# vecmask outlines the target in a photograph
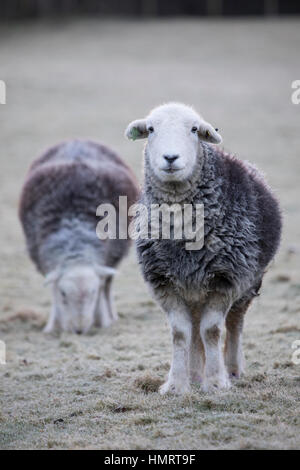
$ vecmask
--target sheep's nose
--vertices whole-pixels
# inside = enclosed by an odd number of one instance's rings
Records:
[[[173,163],[177,158],[178,160],[179,155],[164,155],[164,159],[169,163]]]
[[[80,329],[76,329],[76,334],[81,335],[82,334],[82,330]]]

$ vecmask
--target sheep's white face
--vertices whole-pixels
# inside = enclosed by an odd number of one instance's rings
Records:
[[[156,177],[163,182],[184,181],[190,177],[194,170],[199,153],[199,140],[215,143],[220,143],[222,139],[215,129],[210,124],[206,122],[191,108],[181,104],[171,103],[154,109],[147,118],[141,120],[133,121],[128,127],[126,133],[127,137],[134,140],[140,138],[148,138],[146,153],[152,170]]]
[[[196,163],[199,142],[197,132],[199,124],[196,114],[195,116],[190,111],[182,113],[176,111],[170,112],[166,109],[162,110],[157,109],[146,119],[146,124],[148,132],[147,154],[151,168],[157,178],[163,181],[181,181],[189,178]]]
[[[47,325],[46,330],[48,332],[52,331],[57,326],[66,331],[79,334],[83,333],[87,333],[93,324],[100,326],[107,326],[112,322],[106,318],[109,315],[107,293],[105,289],[107,280],[112,278],[116,272],[113,268],[97,265],[80,265],[68,266],[64,269],[59,267],[46,275],[46,284],[51,284],[53,291],[53,317],[50,323],[51,327]]]
[[[58,319],[63,330],[79,334],[88,332],[94,322],[99,295],[104,283],[92,267],[84,266],[68,269],[61,275],[53,287],[55,305],[59,314]]]

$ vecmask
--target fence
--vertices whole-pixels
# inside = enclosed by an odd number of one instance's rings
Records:
[[[237,0],[1,0],[0,5],[0,19],[39,18],[58,16],[65,16],[73,14],[78,15],[84,15],[149,16],[200,15],[221,15],[225,16],[240,15],[269,15],[300,14],[300,0],[251,0],[247,1]]]

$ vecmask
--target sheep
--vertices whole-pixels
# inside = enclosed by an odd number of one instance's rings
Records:
[[[160,388],[160,394],[172,393],[181,395],[189,392],[191,383],[200,383],[205,392],[230,388],[230,378],[239,378],[243,372],[243,357],[241,340],[244,316],[253,298],[258,295],[265,270],[278,249],[281,233],[281,213],[276,199],[257,169],[220,149],[215,145],[223,141],[217,130],[190,107],[177,103],[169,103],[156,108],[144,119],[133,121],[124,134],[131,140],[147,138],[144,152],[145,168],[144,186],[140,200],[147,208],[150,214],[152,204],[191,204],[193,208],[198,204],[204,204],[204,242],[201,249],[191,251],[185,250],[185,240],[139,237],[136,242],[138,258],[144,278],[157,302],[166,313],[171,327],[173,350],[171,367],[166,381]],[[226,329],[225,349],[223,354],[221,337],[225,325]]]
[[[40,273],[45,276],[46,284],[52,285],[52,296],[53,300],[50,315],[44,331],[50,333],[57,329],[79,334],[88,332],[93,325],[107,327],[118,318],[113,307],[111,291],[113,277],[120,261],[128,252],[130,240],[98,240],[96,233],[97,218],[96,209],[101,203],[111,203],[118,213],[119,195],[127,196],[132,205],[138,196],[138,189],[135,177],[129,168],[114,151],[103,145],[95,142],[82,140],[74,140],[54,146],[40,156],[31,166],[22,190],[19,207],[19,215],[25,235],[29,255]]]

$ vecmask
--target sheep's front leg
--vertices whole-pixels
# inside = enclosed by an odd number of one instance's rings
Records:
[[[104,290],[105,289],[101,289],[99,293],[98,306],[97,304],[95,315],[95,325],[99,327],[108,327],[112,324],[114,320],[111,316],[109,303],[108,298]]]
[[[190,348],[190,378],[192,383],[201,383],[203,380],[203,376],[205,360],[204,347],[200,336],[199,319],[193,319],[192,326],[192,336]]]
[[[191,319],[189,314],[187,311],[174,308],[168,314],[171,330],[173,345],[173,349],[172,362],[167,382],[160,387],[160,393],[162,394],[171,393],[181,395],[189,392],[190,388],[189,377],[189,352],[191,340]]]
[[[57,326],[57,314],[56,307],[53,305],[52,304],[50,313],[49,318],[46,325],[43,330],[44,333],[53,333]]]
[[[224,306],[224,302],[216,298],[209,302],[206,306],[202,315],[200,325],[200,332],[204,347],[205,353],[205,365],[203,386],[203,390],[207,391],[215,389],[226,389],[230,387],[230,384],[224,362],[221,340],[221,336],[225,321],[226,309]]]
[[[104,291],[106,296],[109,312],[112,319],[114,321],[118,320],[118,315],[116,310],[115,310],[112,293],[112,281],[113,279],[111,277],[107,279],[105,284]]]

